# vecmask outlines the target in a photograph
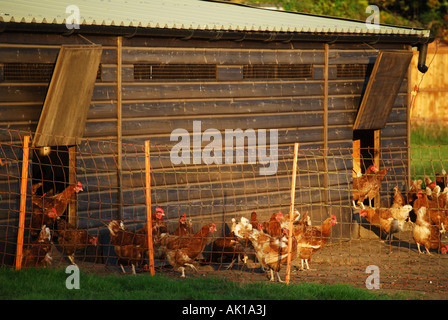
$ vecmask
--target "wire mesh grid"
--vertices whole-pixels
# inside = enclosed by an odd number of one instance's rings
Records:
[[[145,243],[146,206],[145,151],[143,144],[123,144],[120,158],[117,142],[82,139],[76,146],[52,146],[51,150],[30,146],[25,218],[24,253],[40,255],[37,260],[31,260],[31,266],[46,266],[44,253],[31,250],[43,236],[42,225],[48,226],[51,237],[49,267],[60,267],[75,263],[84,269],[99,272],[147,272],[149,263]],[[232,219],[241,226],[242,216],[250,220],[255,211],[259,225],[265,225],[260,234],[268,234],[270,218],[282,211],[284,223],[289,212],[292,168],[294,159],[292,146],[278,146],[277,172],[272,175],[259,175],[260,163],[250,163],[247,151],[241,163],[175,165],[171,160],[172,146],[151,145],[151,197],[154,229],[152,233],[156,271],[178,277],[181,271],[168,257],[167,233],[172,237],[181,225],[189,234],[176,238],[179,243],[195,237],[201,240],[201,248],[190,260],[195,267],[185,266],[187,278],[198,274],[215,275],[241,281],[257,281],[271,278],[269,265],[261,263],[251,239],[235,235]],[[381,288],[386,289],[433,291],[448,292],[448,259],[441,249],[431,249],[428,255],[422,245],[422,254],[418,250],[413,230],[418,223],[416,213],[412,211],[389,240],[376,222],[363,215],[359,208],[353,209],[353,180],[357,173],[353,169],[353,148],[333,148],[326,150],[301,146],[298,154],[295,207],[311,226],[322,230],[326,219],[334,215],[336,223],[331,229],[331,234],[321,234],[317,240],[330,240],[303,264],[299,249],[292,259],[291,282],[314,281],[325,283],[345,282],[364,287],[369,275],[368,266],[378,266]],[[16,258],[23,145],[23,137],[29,133],[1,129],[0,160],[0,230],[0,260],[2,265],[13,266]],[[443,147],[409,149],[405,148],[380,150],[379,167],[389,169],[372,204],[374,208],[391,208],[394,197],[394,186],[406,198],[413,184],[407,177],[408,151],[411,159],[410,168],[412,178],[420,181],[414,185],[425,191],[431,184],[436,174],[441,175],[446,164],[443,155]],[[67,206],[52,219],[48,219],[49,211],[35,204],[51,199],[79,181],[83,190],[74,191],[67,199]],[[97,240],[82,239],[77,241],[84,243],[74,249],[74,261],[69,260],[70,250],[60,226],[67,223],[77,230],[84,230]],[[129,243],[115,243],[112,231],[111,221],[118,221],[119,229],[133,237]],[[365,174],[366,167],[377,160],[373,152],[371,158],[364,156],[361,174]],[[447,244],[446,234],[441,226],[436,234],[439,242]],[[144,234],[143,245],[135,245],[136,234]],[[205,236],[200,232],[204,226],[215,231]],[[440,194],[431,193],[427,199],[445,195],[441,184]],[[285,279],[285,263],[279,269],[280,279]],[[163,226],[155,215],[162,212]],[[369,209],[369,201],[366,197],[363,205]],[[284,233],[274,239],[285,239]]]

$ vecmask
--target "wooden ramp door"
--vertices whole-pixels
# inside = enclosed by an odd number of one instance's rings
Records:
[[[95,83],[102,52],[102,47],[97,45],[91,45],[87,46],[62,46],[55,66],[43,107],[33,142],[34,147],[50,146],[75,145],[78,139],[82,137]]]
[[[353,130],[376,130],[384,128],[397,96],[399,90],[406,74],[413,55],[412,51],[380,51],[375,63],[360,106],[358,112],[354,125]]]

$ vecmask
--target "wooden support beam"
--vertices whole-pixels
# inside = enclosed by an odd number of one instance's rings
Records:
[[[26,197],[28,178],[29,156],[29,148],[30,136],[24,136],[23,148],[22,169],[21,185],[20,198],[20,211],[18,233],[17,241],[16,258],[16,270],[20,270],[22,265],[23,249],[24,227],[25,222],[26,206]]]
[[[153,247],[152,227],[151,206],[151,178],[150,173],[151,175],[150,166],[150,142],[145,140],[145,162],[146,184],[146,215],[147,221],[148,243],[148,248],[149,264],[151,275],[155,274],[154,262]]]
[[[323,95],[324,93],[323,104],[324,111],[323,118],[323,126],[324,130],[323,135],[323,141],[324,163],[324,177],[323,181],[324,185],[324,199],[326,209],[328,204],[328,185],[329,187],[328,180],[328,167],[327,163],[328,151],[328,96],[329,64],[329,44],[326,43],[324,47],[325,48],[324,57],[324,90]]]
[[[123,215],[123,204],[122,181],[122,38],[120,35],[117,39],[117,103],[117,159],[117,170],[118,178],[117,176],[118,197],[119,209],[118,207],[117,219],[122,221]]]
[[[292,236],[293,236],[293,220],[295,201],[296,183],[297,167],[297,163],[299,144],[295,142],[294,149],[294,158],[292,175],[291,192],[291,199],[289,213],[289,226],[288,251],[286,271],[286,279],[285,277],[286,284],[289,284],[290,279],[290,275],[292,255],[292,242],[295,241]]]
[[[76,148],[74,145],[73,147],[69,147],[68,151],[69,155],[69,185],[73,185],[77,182],[76,173]],[[68,222],[73,225],[77,227],[77,208],[76,193],[75,196],[76,197],[72,197],[69,202],[68,207]]]

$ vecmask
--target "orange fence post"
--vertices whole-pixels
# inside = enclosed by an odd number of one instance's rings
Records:
[[[24,228],[25,220],[26,202],[27,182],[28,178],[29,154],[29,145],[30,137],[25,135],[24,140],[23,150],[22,171],[21,183],[20,200],[20,205],[19,222],[17,242],[16,257],[16,270],[20,270],[22,265],[23,249]]]
[[[293,219],[295,199],[296,178],[297,172],[297,166],[298,152],[299,144],[295,142],[294,149],[294,158],[292,174],[291,197],[290,207],[289,214],[289,232],[288,247],[288,251],[286,271],[286,276],[285,280],[286,284],[289,284],[290,278],[291,262],[292,258],[293,224]]]
[[[146,183],[146,210],[148,239],[148,252],[150,268],[151,275],[155,274],[154,264],[153,245],[152,228],[151,205],[151,188],[150,165],[150,140],[145,141],[145,161]]]

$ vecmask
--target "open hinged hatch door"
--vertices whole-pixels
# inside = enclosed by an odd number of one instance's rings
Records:
[[[353,130],[378,130],[384,128],[397,96],[399,90],[406,74],[413,55],[412,51],[380,51],[376,60],[359,109],[354,125]]]
[[[68,45],[61,47],[53,72],[32,145],[36,148],[33,152],[33,166],[32,175],[33,183],[42,182],[38,195],[44,195],[51,190],[55,193],[61,192],[69,185],[76,183],[76,145],[79,144],[85,130],[85,126],[103,49],[100,45]],[[68,221],[76,227],[77,211],[76,201],[71,199],[66,213]]]
[[[58,56],[37,127],[33,142],[33,147],[75,145],[82,136],[84,131],[86,119],[92,96],[102,52],[102,47],[99,45],[63,45]]]

